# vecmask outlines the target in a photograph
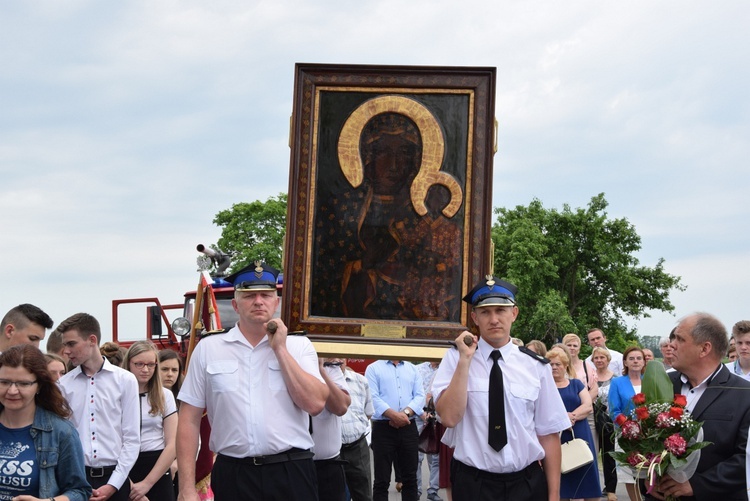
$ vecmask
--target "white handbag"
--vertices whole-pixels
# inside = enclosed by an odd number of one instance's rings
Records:
[[[572,427],[570,432],[574,435],[571,441],[561,444],[562,459],[561,464],[561,473],[564,474],[592,463],[594,458],[588,443],[584,440],[579,438],[575,438]]]

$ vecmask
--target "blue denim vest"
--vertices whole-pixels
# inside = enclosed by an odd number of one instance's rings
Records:
[[[72,501],[87,501],[91,495],[92,490],[86,479],[82,446],[77,431],[70,422],[42,408],[37,405],[31,432],[37,454],[38,464],[40,469],[39,492],[38,498],[48,499],[54,496],[65,495]]]

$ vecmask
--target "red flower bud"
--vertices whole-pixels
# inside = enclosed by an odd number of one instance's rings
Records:
[[[648,407],[642,406],[635,409],[636,415],[637,418],[642,421],[648,419],[649,415]]]
[[[629,419],[623,414],[619,414],[615,419],[615,424],[619,425],[617,426],[622,426],[622,424],[626,422]]]
[[[681,406],[679,407],[684,407],[687,405],[686,396],[681,394],[676,394],[674,400],[674,405]]]
[[[674,406],[670,408],[669,412],[669,416],[675,419],[680,419],[684,413],[684,409],[681,407]]]
[[[639,394],[635,394],[632,398],[632,401],[637,405],[641,405],[645,403],[646,402],[646,398],[644,393],[637,393]]]

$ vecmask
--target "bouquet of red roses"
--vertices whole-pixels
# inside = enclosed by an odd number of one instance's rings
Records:
[[[679,481],[683,482],[690,478],[695,471],[700,454],[699,450],[711,443],[702,441],[702,423],[695,421],[686,409],[686,399],[684,395],[673,395],[673,385],[660,362],[650,361],[647,366],[642,382],[642,393],[638,393],[632,398],[635,408],[628,416],[621,414],[615,418],[617,440],[623,452],[616,451],[612,453],[618,463],[632,469],[637,477],[644,477],[648,479],[648,494],[655,488],[657,478],[667,474]]]

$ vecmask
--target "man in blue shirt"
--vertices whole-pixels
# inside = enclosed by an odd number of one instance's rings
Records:
[[[413,363],[397,360],[379,360],[368,366],[365,374],[369,383],[375,411],[372,422],[372,444],[374,467],[373,501],[387,501],[392,465],[395,459],[399,464],[403,486],[401,493],[403,501],[413,501],[418,500],[416,474],[418,459],[418,445],[419,437],[415,421],[417,412],[421,412],[425,404],[425,395],[421,377]]]

